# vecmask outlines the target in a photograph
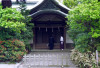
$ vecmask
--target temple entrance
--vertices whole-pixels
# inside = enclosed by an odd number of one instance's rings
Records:
[[[63,37],[64,33],[64,30],[63,32],[64,28],[62,27],[57,27],[59,28],[55,27],[57,28],[38,28],[34,29],[36,30],[35,34],[36,32],[35,36],[36,34],[36,43],[35,48],[38,49],[42,49],[43,47],[43,49],[47,48],[45,49],[50,48],[46,45],[49,43],[49,37],[52,35],[53,36],[55,40],[54,47],[56,49],[60,49],[60,36],[62,35]]]
[[[63,37],[63,28],[61,27],[59,28],[36,28],[36,35],[37,39],[36,37],[36,43],[49,43],[49,37],[52,35],[54,37],[55,41],[55,43],[59,43],[61,41],[59,41],[61,34]]]
[[[54,45],[54,49],[60,49],[60,36],[62,35],[63,36],[65,41],[66,41],[66,31],[65,24],[66,24],[64,19],[62,18],[64,17],[60,18],[58,17],[62,17],[61,16],[53,14],[49,15],[51,14],[46,14],[39,16],[35,17],[35,20],[34,18],[32,22],[34,22],[35,28],[33,30],[34,37],[33,40],[34,44],[33,42],[33,48],[36,49],[48,49],[50,48],[46,45],[49,43],[49,39],[51,35],[53,36],[55,41]],[[64,42],[64,46],[66,49],[66,42]]]
[[[58,1],[54,0],[44,0],[42,1],[36,5],[35,5],[33,9],[30,10],[29,14],[32,18],[31,22],[29,23],[34,23],[33,33],[34,37],[33,38],[33,49],[36,50],[34,49],[39,49],[41,48],[46,49],[50,47],[47,47],[48,41],[50,40],[48,40],[51,34],[52,36],[53,34],[54,40],[55,38],[54,49],[60,49],[60,35],[62,35],[64,39],[64,49],[66,49],[66,28],[67,22],[66,24],[67,19],[66,17],[68,13],[69,9],[70,10],[69,8],[65,6],[60,4]]]

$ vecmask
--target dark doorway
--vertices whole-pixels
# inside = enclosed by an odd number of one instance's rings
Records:
[[[54,37],[55,41],[55,43],[59,43],[60,41],[60,35],[62,35],[63,37],[64,32],[63,34],[64,30],[63,32],[63,27],[59,27],[61,28],[36,28],[36,43],[48,43],[49,37],[52,35]]]

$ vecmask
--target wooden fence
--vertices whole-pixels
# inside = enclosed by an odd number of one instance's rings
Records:
[[[69,59],[66,59],[70,56],[67,54],[36,54],[32,55],[26,55],[22,57],[24,57],[23,61],[24,59],[24,66],[33,67],[63,67],[61,68],[65,67],[68,67],[69,66],[68,63]]]

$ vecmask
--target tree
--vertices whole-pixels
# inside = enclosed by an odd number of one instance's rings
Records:
[[[90,3],[92,3],[90,2],[94,0],[63,0],[63,4],[67,6],[68,7],[73,9],[74,8],[79,4],[85,4],[88,3],[86,4]],[[58,0],[60,1],[62,0]]]
[[[100,9],[99,5],[100,7],[100,2],[98,2],[98,0],[88,0],[82,3],[83,4],[78,4],[78,6],[70,10],[68,15],[67,16],[68,20],[67,23],[69,26],[69,31],[68,31],[71,37],[75,43],[77,49],[78,49],[82,50],[81,48],[83,48],[83,53],[84,51],[93,50],[98,46],[96,45],[100,45],[96,43],[100,42],[95,39],[98,39],[100,36],[100,25],[99,27],[100,21]]]
[[[25,25],[25,24],[21,22],[22,18],[23,20],[24,18],[21,13],[14,8],[8,8],[2,9],[2,5],[0,5],[0,29],[5,28],[10,28],[14,31],[21,32],[21,30],[25,30],[24,31],[26,30]]]
[[[70,8],[75,8],[80,2],[80,0],[63,0],[63,4]]]
[[[30,43],[28,43],[30,39],[33,39],[33,32],[32,28],[34,27],[34,24],[30,22],[32,18],[29,16],[30,9],[29,11],[28,9],[27,11],[26,6],[24,2],[20,2],[18,3],[20,7],[18,7],[21,13],[24,17],[24,19],[20,21],[23,22],[27,25],[26,26],[27,30],[25,31],[21,31],[21,34],[16,33],[18,34],[15,36],[16,38],[24,41],[26,46],[26,50],[27,49],[30,51],[32,49],[29,44]]]

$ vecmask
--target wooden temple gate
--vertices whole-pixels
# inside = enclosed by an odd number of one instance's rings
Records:
[[[35,24],[35,28],[33,30],[35,36],[34,37],[34,41],[33,39],[34,43],[33,47],[34,46],[33,48],[38,49],[42,49],[40,48],[45,49],[50,48],[48,47],[47,46],[48,42],[49,44],[49,39],[51,35],[53,36],[55,41],[54,45],[54,49],[60,49],[60,36],[62,35],[63,36],[65,41],[66,41],[66,30],[64,23],[66,22],[63,21],[35,21],[34,24]],[[64,43],[66,46],[66,42]]]

